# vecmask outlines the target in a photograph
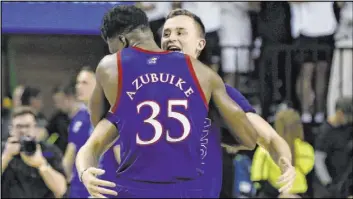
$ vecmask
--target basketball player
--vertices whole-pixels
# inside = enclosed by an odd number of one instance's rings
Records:
[[[205,36],[204,26],[200,18],[187,10],[181,9],[177,9],[170,12],[164,25],[162,36],[162,49],[178,51],[188,54],[197,59],[205,46]],[[263,118],[256,114],[254,110],[244,96],[242,96],[240,92],[226,84],[226,89],[228,94],[233,100],[239,104],[258,133],[258,138],[257,143],[267,149],[270,153],[272,157],[282,169],[284,186],[279,190],[284,193],[290,189],[295,178],[295,171],[291,164],[291,152],[289,147],[285,140],[276,133],[275,131]],[[221,167],[222,161],[218,153],[220,146],[216,136],[220,134],[219,128],[212,127],[210,128],[216,132],[210,132],[208,142],[208,156],[205,161],[207,165],[207,160],[213,161],[208,164],[211,167],[206,167],[206,170],[213,171]],[[205,174],[209,174],[213,181],[221,182],[222,178],[221,174],[212,172],[205,171]],[[219,194],[220,188],[216,190],[214,184],[209,190],[217,191],[213,194]],[[280,156],[285,161],[283,165],[279,162]],[[236,148],[241,150],[241,146]],[[227,148],[231,146],[225,145]]]
[[[96,83],[94,71],[88,67],[83,67],[79,73],[76,80],[76,96],[78,101],[83,103],[76,105],[76,109],[71,117],[71,122],[69,128],[69,143],[67,149],[66,149],[63,163],[68,174],[69,179],[70,183],[70,189],[69,194],[70,198],[77,198],[88,197],[89,195],[86,189],[83,185],[79,180],[76,168],[73,164],[76,154],[80,147],[82,147],[89,137],[93,129],[90,120],[90,118],[87,107],[88,102],[91,96]],[[120,154],[120,146],[114,146],[113,149],[107,151],[107,152],[101,160],[101,168],[107,171],[106,175],[102,176],[102,178],[111,181],[115,175],[116,168],[118,167],[117,154]]]
[[[79,180],[79,178],[74,162],[77,151],[82,147],[89,137],[93,129],[90,120],[89,114],[86,106],[91,96],[96,83],[94,71],[88,67],[84,67],[78,74],[76,80],[76,94],[77,100],[82,103],[77,104],[76,110],[72,116],[71,121],[69,126],[68,139],[68,144],[65,153],[63,163],[65,169],[67,173],[68,179],[70,183],[69,198],[79,198],[88,197],[89,194],[83,185]]]
[[[232,135],[238,138],[244,146],[253,149],[256,145],[256,133],[247,119],[245,114],[234,101],[229,98],[222,80],[216,73],[200,62],[182,53],[165,51],[161,50],[154,41],[152,32],[148,26],[148,20],[144,12],[134,6],[117,6],[105,15],[103,22],[102,33],[103,38],[107,41],[111,54],[103,58],[97,67],[96,74],[97,84],[93,95],[99,95],[103,92],[111,105],[110,116],[99,122],[89,139],[79,151],[76,160],[76,165],[80,178],[92,196],[97,197],[105,197],[101,194],[118,195],[123,198],[148,197],[205,197],[204,186],[198,179],[202,174],[200,156],[200,142],[204,121],[208,113],[208,105],[211,98],[226,123],[230,128]],[[100,157],[112,144],[120,136],[121,146],[121,164],[118,169],[116,183],[100,180],[95,176],[104,174],[104,170],[96,168]],[[116,192],[100,186],[115,187],[117,183]]]

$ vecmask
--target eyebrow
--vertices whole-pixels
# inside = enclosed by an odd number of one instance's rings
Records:
[[[169,30],[173,29],[180,30],[186,30],[186,28],[182,27],[177,27],[175,28],[164,28],[164,30]]]

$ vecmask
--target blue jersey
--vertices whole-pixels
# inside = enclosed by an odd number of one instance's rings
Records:
[[[200,141],[204,125],[204,121],[208,113],[208,105],[188,56],[177,52],[152,52],[133,47],[124,49],[117,54],[119,79],[118,86],[119,90],[116,104],[111,111],[120,134],[121,152],[121,164],[117,172],[117,184],[139,188],[154,187],[159,184],[168,185],[172,187],[183,186],[199,178],[203,173],[201,163]],[[195,189],[199,184],[193,184]]]
[[[83,146],[88,139],[93,129],[92,125],[91,124],[89,114],[87,108],[83,105],[78,112],[76,114],[71,120],[69,127],[68,143],[72,143],[75,144],[76,148],[76,153],[77,153],[79,149]],[[69,197],[72,198],[78,198],[87,197],[90,195],[89,194],[86,190],[85,186],[80,182],[78,173],[77,172],[76,166],[74,163],[73,170],[73,177],[71,181],[70,186]]]
[[[221,190],[222,182],[222,152],[220,144],[221,132],[220,128],[216,125],[211,123],[209,119],[206,119],[205,123],[205,127],[203,139],[203,143],[205,143],[203,146],[202,151],[204,151],[205,157],[203,157],[205,175],[203,181],[210,182],[206,184],[205,190],[209,191],[205,194],[210,198],[218,198]],[[236,89],[228,85],[225,85],[227,93],[245,112],[255,112],[254,108],[250,104],[246,98]]]
[[[118,145],[119,145],[119,140],[115,142],[115,144],[109,149],[108,149],[102,158],[100,162],[100,168],[101,168],[106,171],[105,172],[103,175],[99,176],[100,179],[108,181],[115,182],[116,178],[116,171],[118,168],[119,164],[115,156],[114,147]]]

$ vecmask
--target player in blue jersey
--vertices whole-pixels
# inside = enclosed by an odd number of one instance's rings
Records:
[[[108,43],[111,54],[103,58],[99,64],[96,71],[97,84],[90,104],[91,112],[97,106],[101,105],[96,99],[100,98],[103,91],[111,106],[110,113],[114,115],[113,120],[104,119],[98,123],[91,136],[77,154],[76,164],[80,178],[92,196],[103,198],[102,194],[117,195],[122,198],[151,197],[171,197],[178,198],[203,197],[207,195],[208,190],[204,190],[206,186],[201,181],[203,173],[200,154],[201,142],[205,119],[208,114],[208,108],[211,97],[220,114],[231,131],[232,135],[240,140],[244,146],[253,149],[256,145],[257,135],[241,108],[228,96],[223,82],[217,74],[199,61],[185,54],[161,50],[153,39],[153,35],[148,25],[147,15],[140,9],[133,6],[117,6],[105,15],[102,28],[102,36]],[[119,137],[121,145],[121,163],[118,169],[115,183],[99,179],[96,175],[102,175],[105,171],[97,168],[99,158],[115,141]],[[114,190],[108,189],[115,186]]]
[[[203,24],[199,17],[186,10],[180,9],[171,12],[167,17],[162,34],[162,49],[177,51],[188,54],[194,58],[198,58],[205,46],[205,29]],[[226,89],[229,96],[240,105],[257,131],[258,137],[257,143],[266,148],[281,167],[282,169],[284,186],[279,190],[285,192],[290,189],[295,177],[295,171],[291,164],[291,153],[288,145],[263,118],[256,114],[254,110],[244,96],[237,90],[227,85],[226,84]],[[221,159],[219,158],[220,148],[218,135],[220,130],[212,125],[208,141],[208,153],[205,162],[210,161],[205,172],[211,179],[207,180],[218,183],[212,185],[209,190],[214,191],[210,197],[219,197],[219,193],[221,188],[222,176],[218,173],[212,171],[222,168],[221,163]],[[285,164],[280,164],[279,160],[280,158],[284,159]],[[227,148],[232,147],[226,144],[222,144]],[[242,148],[241,146],[236,148],[237,151]]]
[[[68,145],[64,155],[63,164],[68,176],[70,184],[69,191],[69,198],[79,198],[88,197],[89,195],[83,184],[79,180],[79,176],[75,167],[74,162],[76,155],[78,151],[84,144],[88,139],[93,129],[90,120],[90,118],[86,104],[87,104],[91,96],[96,83],[94,72],[93,70],[87,67],[83,67],[77,76],[76,81],[76,97],[79,103],[77,106],[75,113],[72,113],[71,120],[68,131]]]

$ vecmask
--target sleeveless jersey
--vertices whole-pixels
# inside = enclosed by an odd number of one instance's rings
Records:
[[[204,164],[203,166],[204,172],[203,180],[205,187],[205,195],[210,198],[219,198],[222,186],[222,150],[220,145],[221,141],[221,130],[219,126],[215,123],[211,123],[210,119],[205,119],[205,126],[204,135],[202,139],[204,144],[202,146],[202,153],[205,156],[202,156]],[[242,108],[244,112],[255,112],[254,108],[250,104],[246,98],[236,89],[226,84],[225,83],[226,91],[230,98],[234,101]],[[230,134],[229,136],[232,140],[234,139]],[[223,134],[226,132],[222,132]]]
[[[74,143],[76,147],[76,151],[78,151],[85,143],[88,139],[93,129],[92,125],[91,124],[89,114],[87,108],[83,105],[80,109],[71,120],[71,122],[69,126],[68,143]],[[72,198],[78,198],[87,197],[90,195],[89,194],[85,187],[79,179],[79,175],[77,171],[75,163],[74,163],[72,172],[73,177],[70,184],[69,197]]]
[[[124,49],[117,53],[118,67],[118,91],[116,103],[110,114],[114,115],[116,125],[120,134],[121,152],[121,163],[117,172],[117,179],[146,184],[163,183],[168,183],[172,184],[194,180],[203,175],[201,155],[200,151],[202,132],[204,128],[204,121],[208,113],[208,104],[197,79],[189,57],[177,52],[152,52],[134,47]]]

